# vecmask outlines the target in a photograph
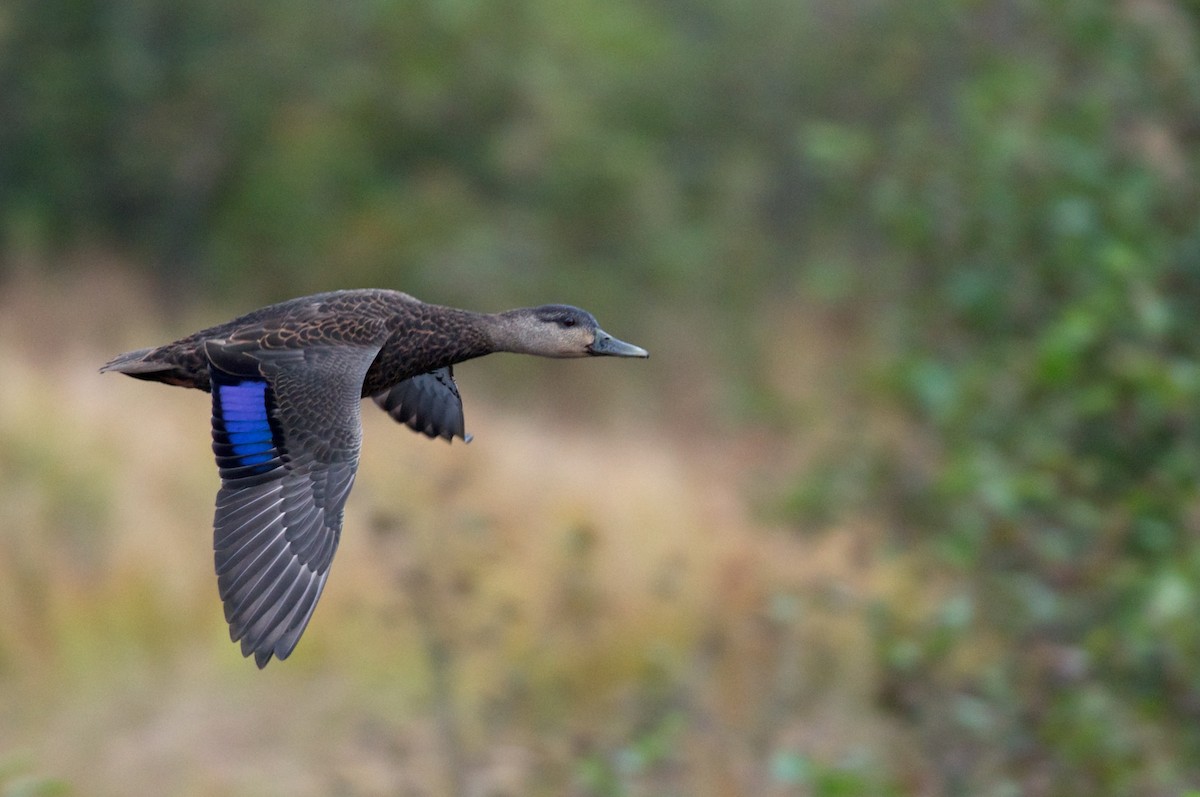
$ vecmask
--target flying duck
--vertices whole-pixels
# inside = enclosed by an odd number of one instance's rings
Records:
[[[212,446],[221,480],[215,508],[214,547],[219,590],[232,639],[262,668],[274,657],[283,660],[292,652],[309,621],[327,579],[341,531],[344,507],[355,478],[361,441],[360,400],[369,397],[397,421],[431,437],[471,439],[465,432],[461,399],[451,371],[454,364],[499,351],[559,358],[598,356],[647,358],[649,352],[604,333],[590,313],[568,305],[547,305],[488,314],[425,303],[399,291],[366,289],[322,293],[268,306],[162,346],[121,354],[99,369],[212,393]]]

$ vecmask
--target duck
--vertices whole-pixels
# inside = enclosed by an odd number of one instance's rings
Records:
[[[328,578],[342,530],[344,509],[358,469],[361,440],[361,403],[368,398],[396,421],[429,437],[470,442],[452,366],[490,353],[507,352],[554,358],[612,357],[647,358],[647,350],[608,335],[587,310],[557,303],[488,314],[426,303],[398,290],[355,289],[315,294],[264,307],[164,345],[122,353],[99,369],[212,394],[212,448],[221,482],[215,504],[213,549],[218,588],[232,640],[263,669],[272,658],[287,659],[307,627]]]

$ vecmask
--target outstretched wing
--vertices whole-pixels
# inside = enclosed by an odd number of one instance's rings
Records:
[[[406,379],[387,390],[373,396],[373,400],[395,420],[432,438],[440,436],[450,442],[456,435],[468,443],[473,437],[466,433],[461,398],[454,379],[452,367],[445,367]]]
[[[260,669],[274,656],[284,659],[292,652],[308,622],[323,588],[339,540],[345,502],[355,479],[361,439],[360,412],[362,382],[378,347],[321,346],[299,349],[263,349],[256,343],[208,341],[206,347],[213,393],[213,448],[222,481],[215,504],[214,547],[219,590],[233,641],[240,641],[243,655],[253,654]]]

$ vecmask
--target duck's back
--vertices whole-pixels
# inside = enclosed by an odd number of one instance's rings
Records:
[[[294,299],[257,309],[227,322],[201,330],[167,345],[122,354],[101,370],[122,372],[138,378],[209,391],[211,387],[204,345],[209,340],[252,342],[265,348],[302,348],[312,345],[384,345],[398,318],[421,314],[426,305],[408,294],[385,289],[359,289],[323,293]]]
[[[380,289],[356,289],[328,292],[297,298],[254,310],[230,321],[195,333],[177,342],[219,338],[249,339],[254,333],[294,329],[307,329],[318,335],[339,335],[353,342],[372,340],[379,332],[379,323],[421,307],[425,304],[403,292]]]

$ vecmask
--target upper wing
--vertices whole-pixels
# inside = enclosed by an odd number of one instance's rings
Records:
[[[415,431],[421,432],[432,438],[440,436],[451,442],[455,435],[469,443],[473,436],[466,434],[461,398],[449,366],[409,378],[372,397],[375,402],[397,421],[405,424]]]
[[[212,383],[213,409],[213,448],[222,481],[215,504],[214,547],[219,590],[233,641],[240,640],[243,656],[253,653],[260,669],[274,656],[283,659],[291,653],[309,620],[323,588],[340,535],[344,505],[355,478],[361,439],[360,412],[362,380],[379,348],[354,346],[264,349],[256,343],[208,341],[205,346]]]

